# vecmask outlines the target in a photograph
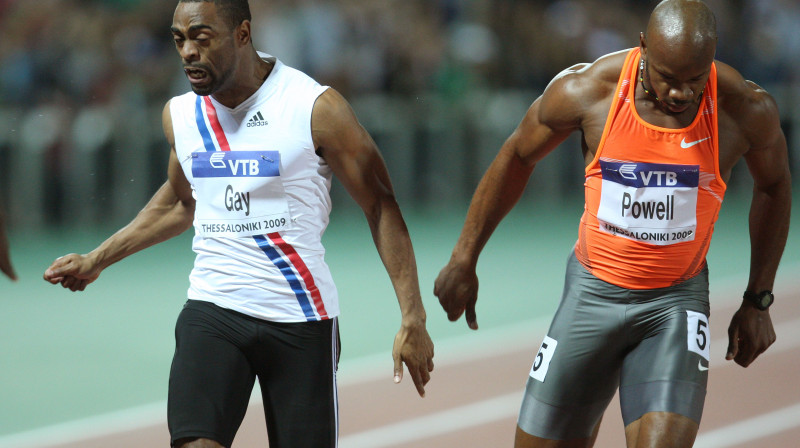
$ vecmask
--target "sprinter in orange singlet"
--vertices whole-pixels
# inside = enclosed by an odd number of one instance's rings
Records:
[[[537,163],[575,131],[581,131],[585,173],[585,210],[579,226],[579,236],[568,262],[564,293],[548,333],[534,359],[519,416],[515,447],[592,447],[602,415],[618,387],[628,447],[691,447],[699,429],[708,378],[708,274],[705,258],[732,168],[743,157],[755,182],[750,215],[750,274],[742,303],[730,322],[727,358],[746,368],[776,340],[768,309],[773,299],[771,291],[789,229],[791,186],[786,142],[780,127],[776,104],[769,94],[724,63],[714,60],[717,38],[715,17],[702,1],[664,0],[654,9],[639,47],[607,55],[590,64],[579,64],[560,73],[533,104],[501,149],[476,190],[461,234],[450,259],[437,278],[434,291],[451,321],[464,314],[471,329],[478,329],[475,312],[478,284],[475,268],[479,254],[497,225],[518,201]]]

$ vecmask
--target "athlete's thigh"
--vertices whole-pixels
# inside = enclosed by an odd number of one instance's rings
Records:
[[[293,447],[335,447],[338,433],[338,414],[336,392],[336,372],[339,350],[338,323],[336,318],[330,320],[296,323],[268,323],[263,325],[260,332],[261,349],[251,355],[261,386],[270,443],[270,447],[282,448]]]
[[[626,343],[623,327],[626,291],[591,276],[572,256],[568,265],[564,294],[546,337],[534,359],[517,425],[527,434],[544,439],[561,440],[590,438],[608,404],[616,390]]]
[[[627,426],[649,412],[666,412],[684,416],[699,424],[704,404],[708,374],[710,335],[708,323],[708,308],[707,291],[702,291],[703,278],[696,282],[700,285],[696,292],[682,288],[672,294],[668,294],[645,306],[640,324],[646,331],[641,341],[628,355],[623,363],[620,388],[620,400],[624,422]]]
[[[247,332],[256,335],[250,321],[237,313],[219,308],[212,304],[199,301],[188,301],[179,315],[176,325],[176,348],[170,373],[168,401],[168,424],[173,442],[180,439],[206,438],[217,441],[224,446],[230,446],[245,414],[256,375],[241,350],[247,343]]]

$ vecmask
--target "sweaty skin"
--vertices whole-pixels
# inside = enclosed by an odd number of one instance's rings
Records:
[[[396,336],[393,349],[395,382],[401,382],[403,375],[402,363],[405,363],[420,396],[424,396],[424,389],[433,368],[433,345],[425,327],[426,316],[419,291],[415,258],[409,235],[393,192],[386,167],[375,143],[359,123],[346,100],[333,89],[328,89],[316,102],[312,115],[312,136],[319,153],[330,165],[334,173],[365,213],[378,251],[393,284],[401,310],[401,327]],[[231,108],[253,95],[273,67],[258,56],[250,41],[250,24],[247,20],[234,31],[227,31],[223,21],[215,12],[216,6],[210,2],[178,3],[172,28],[177,48],[196,93],[212,93],[215,99]],[[170,148],[169,179],[133,221],[87,255],[70,254],[57,259],[44,275],[45,280],[75,291],[82,290],[99,276],[103,269],[127,256],[177,235],[191,227],[194,209],[191,187],[183,174],[175,154],[168,103],[162,115],[163,126]]]
[[[328,89],[317,99],[312,112],[311,132],[315,147],[365,214],[375,245],[392,283],[401,310],[401,323],[393,344],[393,378],[396,383],[402,381],[404,363],[419,395],[423,396],[433,368],[433,344],[426,329],[426,316],[419,289],[415,257],[409,235],[394,194],[385,164],[373,140],[359,123],[346,100],[333,89]],[[246,19],[236,26],[229,25],[211,1],[178,2],[170,29],[192,90],[199,95],[210,95],[221,104],[233,108],[254,94],[271,72],[273,65],[259,56],[252,44],[250,22]],[[195,198],[177,159],[170,111],[168,102],[162,113],[162,125],[170,150],[167,180],[133,220],[89,253],[83,255],[72,253],[56,259],[44,273],[44,280],[74,291],[83,291],[108,266],[134,253],[178,235],[191,227],[195,210]],[[176,441],[179,447],[220,446],[216,442],[206,439]]]
[[[654,11],[647,29],[640,37],[640,50],[645,61],[644,82],[637,83],[635,94],[636,110],[645,121],[657,126],[674,129],[685,128],[696,117],[703,88],[708,78],[712,61],[717,65],[718,93],[719,161],[721,175],[726,183],[737,160],[744,159],[753,178],[754,186],[750,214],[750,275],[745,287],[752,291],[771,290],[788,233],[791,199],[791,182],[786,144],[774,99],[755,83],[746,80],[732,67],[713,59],[716,43],[713,16],[705,5],[697,1],[669,0],[660,4]],[[537,163],[574,132],[580,132],[585,165],[594,159],[626,54],[627,50],[607,55],[592,63],[575,65],[558,74],[531,106],[516,129],[505,142],[482,179],[471,202],[462,231],[449,260],[435,281],[434,292],[451,322],[464,314],[469,328],[478,329],[475,307],[478,293],[477,263],[480,252],[499,223],[518,201]],[[745,301],[730,322],[727,358],[746,368],[776,340],[769,311],[760,311]],[[628,447],[663,446],[691,446],[697,432],[697,424],[676,414],[649,413],[627,427]],[[591,447],[595,438],[558,441],[540,439],[518,430],[516,447]]]

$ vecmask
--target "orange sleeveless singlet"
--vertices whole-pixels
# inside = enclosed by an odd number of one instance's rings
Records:
[[[655,126],[644,121],[635,110],[634,99],[640,55],[639,48],[633,48],[626,58],[602,136],[594,159],[585,169],[585,210],[580,222],[579,237],[575,247],[576,257],[588,271],[600,279],[627,289],[651,289],[674,285],[694,276],[703,269],[710,241],[726,188],[719,171],[718,132],[716,102],[717,89],[716,66],[712,64],[711,73],[703,94],[702,103],[693,122],[684,129],[672,129]]]

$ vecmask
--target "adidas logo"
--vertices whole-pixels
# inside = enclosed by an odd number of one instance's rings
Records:
[[[250,127],[267,126],[268,122],[264,119],[260,111],[259,111],[250,118],[245,126]]]

